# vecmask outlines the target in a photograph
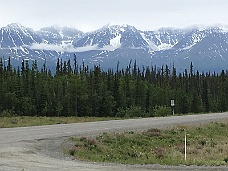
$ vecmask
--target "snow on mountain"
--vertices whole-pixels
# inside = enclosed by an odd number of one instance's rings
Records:
[[[220,32],[222,31],[218,28],[207,28],[202,30],[200,29],[195,29],[188,34],[175,45],[175,48],[178,49],[184,49],[186,50],[191,48],[198,43],[208,36],[214,34],[218,32]]]
[[[223,33],[228,33],[228,26],[220,26],[219,28],[221,29]]]
[[[106,49],[112,48],[110,49],[115,50],[117,48],[140,48],[146,45],[148,45],[147,44],[143,38],[141,37],[140,33],[135,27],[127,25],[123,25],[121,26],[117,25],[109,26],[110,25],[103,27],[102,28],[93,32],[88,33],[83,36],[83,38],[78,41],[74,41],[73,44],[75,47],[92,46],[97,46],[99,50],[100,49]]]
[[[114,47],[115,48],[119,48],[121,45],[121,40],[120,42],[121,38],[121,35],[117,35],[117,36],[111,39],[110,40],[110,46]]]
[[[14,23],[9,25],[8,25],[5,27],[1,28],[0,33],[0,44],[1,48],[16,47],[25,45],[29,45],[33,43],[39,43],[42,41],[41,39],[32,29],[28,28],[25,27],[19,24]]]
[[[71,42],[71,44],[73,40],[77,40],[81,38],[81,37],[84,33],[78,30],[73,28],[64,27],[54,26],[50,26],[52,27],[47,27],[43,28],[36,32],[38,33],[43,40],[43,42],[50,44],[55,44],[60,45],[64,42]]]
[[[34,43],[40,43],[43,41],[42,40],[31,28],[27,28],[19,24],[15,23],[14,23],[1,28],[0,33],[0,54],[1,56],[5,55],[6,56],[10,56],[14,59],[18,61],[19,58],[23,56],[27,56],[28,59],[32,59],[32,57],[33,51],[28,47]]]
[[[85,33],[73,28],[53,26],[43,28],[38,31],[14,23],[0,29],[0,55],[11,56],[15,64],[24,59],[29,60],[36,60],[41,63],[45,61],[50,65],[55,65],[57,58],[72,59],[75,52],[79,61],[83,61],[87,64],[91,65],[96,64],[100,64],[107,68],[114,67],[118,60],[123,67],[129,64],[129,60],[137,60],[139,64],[145,66],[151,63],[161,65],[175,63],[180,68],[187,68],[190,62],[194,62],[194,66],[198,69],[211,69],[224,68],[228,63],[228,27],[224,26],[202,27],[195,27],[184,29],[164,28],[154,31],[141,31],[130,25],[107,25],[99,29],[92,32]]]
[[[148,43],[151,50],[152,51],[156,51],[167,50],[171,48],[175,45],[182,39],[185,37],[186,33],[185,31],[177,29],[169,28],[162,28],[156,31],[149,31],[143,32],[141,33],[144,38]]]

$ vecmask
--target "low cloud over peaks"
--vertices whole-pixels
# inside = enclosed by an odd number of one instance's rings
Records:
[[[66,45],[58,45],[42,43],[38,44],[39,43],[33,43],[30,47],[30,49],[37,50],[48,50],[60,52],[66,52],[70,53],[77,52],[84,52],[94,50],[104,50],[113,51],[117,48],[110,46],[104,46],[103,48],[99,48],[98,45],[92,45],[94,46],[89,45],[81,47],[76,47],[78,48],[73,47],[70,43],[70,45],[64,44]]]

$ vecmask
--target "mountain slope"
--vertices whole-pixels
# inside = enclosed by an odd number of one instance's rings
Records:
[[[228,33],[226,28],[222,27],[210,27],[202,29],[198,28],[186,29],[162,28],[155,31],[141,31],[130,25],[111,25],[105,26],[93,32],[85,33],[73,28],[61,27],[55,26],[42,28],[38,31],[25,27],[19,24],[11,24],[0,29],[0,56],[11,56],[12,62],[15,66],[20,64],[22,60],[37,61],[42,66],[44,62],[51,68],[55,68],[55,64],[58,58],[63,58],[63,60],[72,59],[75,53],[78,59],[79,65],[83,60],[86,65],[100,65],[106,68],[115,68],[119,60],[120,67],[126,67],[131,60],[137,60],[138,66],[165,65],[171,65],[174,63],[177,69],[182,70],[189,67],[190,63],[193,62],[194,68],[202,71],[227,69],[228,61]]]
[[[71,41],[80,39],[83,34],[84,33],[78,30],[73,28],[63,27],[62,28],[57,26],[53,26],[51,27],[47,27],[43,28],[36,32],[41,38],[42,38],[43,42],[50,44],[55,44],[60,45],[63,43],[61,42],[67,41],[71,42]]]
[[[33,43],[41,43],[42,41],[42,40],[32,29],[28,28],[25,27],[19,24],[10,24],[5,27],[1,28],[0,33],[0,46],[1,48],[16,47],[26,45],[30,45]]]

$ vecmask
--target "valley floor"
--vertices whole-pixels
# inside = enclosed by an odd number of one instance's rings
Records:
[[[95,163],[89,163],[73,160],[70,158],[64,156],[61,151],[62,147],[62,144],[68,137],[76,135],[92,136],[104,132],[120,131],[121,132],[127,130],[144,130],[153,127],[157,127],[161,128],[165,125],[171,126],[179,124],[202,124],[214,121],[228,120],[228,113],[222,113],[220,114],[190,115],[188,116],[177,116],[157,118],[135,119],[112,121],[104,121],[91,123],[87,123],[64,125],[56,125],[39,127],[17,128],[6,128],[0,129],[0,170],[7,171],[24,171],[31,170],[36,171],[40,170],[45,171],[50,171],[54,170],[59,171],[79,170],[88,171],[103,171],[110,170],[108,171],[126,170],[124,171],[137,170],[143,171],[150,170],[190,170],[227,170],[226,166],[213,167],[199,166],[177,166],[145,165],[127,165]]]

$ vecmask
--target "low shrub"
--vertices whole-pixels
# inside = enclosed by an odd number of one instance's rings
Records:
[[[131,107],[124,110],[125,109],[121,109],[117,112],[116,117],[125,117],[129,118],[138,117],[145,117],[146,115],[146,114],[142,109],[141,107],[135,106],[133,107]]]
[[[150,137],[159,136],[161,135],[161,131],[159,129],[155,128],[150,128],[152,129],[148,129],[148,130],[144,132],[144,136],[145,135]]]
[[[228,162],[228,157],[225,157],[224,160],[227,164]]]
[[[207,142],[207,141],[203,139],[204,140],[200,140],[199,143],[200,145],[205,146]]]
[[[10,117],[15,116],[15,112],[12,110],[7,110],[9,109],[5,110],[1,113],[0,112],[0,117]]]
[[[154,110],[154,115],[157,117],[164,116],[162,117],[167,116],[171,114],[171,108],[170,107],[162,106],[156,106]]]
[[[163,148],[156,148],[155,151],[156,158],[160,159],[164,158],[165,154],[165,151],[167,151]]]

